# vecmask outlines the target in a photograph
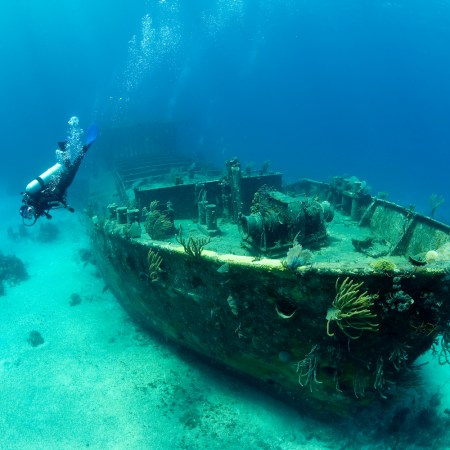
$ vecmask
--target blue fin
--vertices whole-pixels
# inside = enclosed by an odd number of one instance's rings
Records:
[[[88,129],[86,133],[85,147],[86,146],[90,146],[96,139],[98,135],[99,129],[97,125],[91,125]]]

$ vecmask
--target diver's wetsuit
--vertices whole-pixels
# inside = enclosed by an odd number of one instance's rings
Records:
[[[40,176],[28,184],[22,198],[23,205],[19,210],[25,225],[29,226],[34,224],[39,217],[44,216],[50,219],[49,210],[56,208],[66,208],[73,213],[73,208],[69,207],[66,202],[66,191],[73,181],[81,163],[88,149],[96,139],[99,131],[97,125],[91,125],[87,132],[87,138],[84,145],[79,151],[72,162],[66,148],[67,142],[63,142],[59,143],[60,150],[57,151],[60,156],[59,161]],[[68,122],[73,126],[78,125],[78,119],[74,117]]]
[[[63,200],[65,199],[66,193],[67,188],[71,185],[82,161],[90,145],[84,145],[81,150],[75,158],[73,162],[70,161],[71,158],[65,157],[63,162],[64,170],[61,174],[57,184],[53,186],[49,186],[56,197],[60,201],[64,204]]]
[[[68,156],[63,151],[63,162],[60,164],[63,166],[63,170],[54,183],[50,183],[46,188],[34,195],[29,195],[28,202],[29,205],[34,207],[36,216],[39,217],[43,215],[50,219],[49,210],[53,208],[64,207],[73,213],[74,209],[68,206],[66,200],[66,191],[73,181],[81,163],[85,155],[91,144],[85,144],[72,163]]]

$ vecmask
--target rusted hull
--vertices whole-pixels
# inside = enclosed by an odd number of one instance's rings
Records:
[[[368,263],[350,267],[321,263],[290,270],[283,267],[279,260],[226,255],[205,251],[198,257],[189,256],[180,245],[146,239],[129,239],[123,231],[127,225],[118,225],[114,220],[101,224],[93,223],[91,229],[93,246],[99,267],[109,287],[132,318],[144,328],[157,331],[175,342],[200,354],[228,369],[244,375],[300,407],[307,406],[308,410],[343,415],[378,398],[393,396],[390,382],[399,384],[410,375],[410,367],[418,356],[429,349],[450,319],[450,308],[447,300],[450,281],[444,269],[431,269],[407,265],[397,268],[395,272],[374,270]],[[377,330],[352,330],[349,337],[331,320],[327,333],[327,314],[336,295],[336,281],[347,279],[363,283],[364,289],[373,295]],[[393,292],[406,292],[413,302],[405,309],[394,307]],[[158,270],[149,268],[149,250],[162,259]]]

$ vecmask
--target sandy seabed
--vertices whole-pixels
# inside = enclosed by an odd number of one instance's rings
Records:
[[[4,254],[14,254],[24,262],[30,278],[15,286],[7,286],[5,295],[0,297],[0,449],[286,449],[333,449],[450,448],[450,434],[445,410],[450,407],[450,366],[439,366],[435,360],[422,368],[423,385],[402,402],[409,407],[399,429],[389,428],[389,418],[383,417],[382,407],[369,413],[365,426],[351,418],[338,425],[315,420],[233,377],[203,363],[190,353],[143,332],[128,318],[99,275],[95,264],[85,261],[80,250],[90,248],[81,220],[81,213],[72,215],[65,211],[56,212],[52,222],[59,230],[59,237],[51,242],[38,242],[39,224],[30,229],[30,236],[14,242],[6,236],[8,227],[17,229],[20,218],[12,215],[7,200],[0,209],[6,218],[0,230],[0,251]],[[413,413],[429,408],[430,418],[439,423],[423,430],[422,437],[430,432],[430,439],[419,439],[411,428]],[[38,331],[44,339],[44,344],[33,347],[28,340],[31,331]],[[70,305],[74,294],[79,295],[80,304]],[[399,408],[383,412],[393,416]],[[373,423],[378,416],[380,424]]]

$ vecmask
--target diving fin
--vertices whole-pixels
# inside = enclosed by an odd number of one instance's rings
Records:
[[[86,133],[85,147],[86,146],[88,146],[89,147],[96,139],[98,135],[99,129],[97,125],[91,125],[88,129]]]
[[[85,142],[83,146],[83,150],[85,153],[90,146],[96,139],[98,135],[99,129],[97,125],[91,125],[88,129],[86,133],[86,138]],[[58,142],[58,147],[59,147],[61,151],[65,152],[67,150],[66,148],[68,141],[60,141],[62,142]]]

